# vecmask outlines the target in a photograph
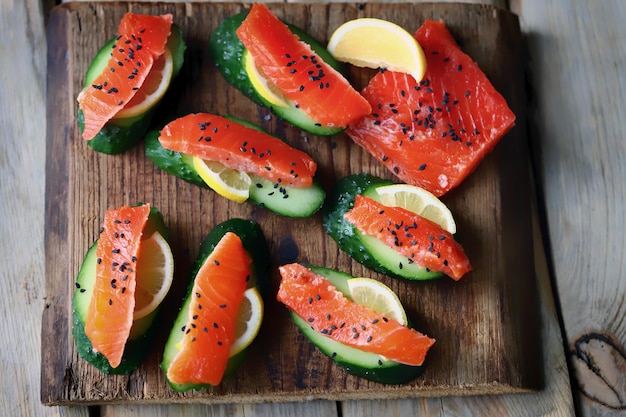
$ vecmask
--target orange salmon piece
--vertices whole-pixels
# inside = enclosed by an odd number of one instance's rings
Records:
[[[120,364],[133,322],[133,315],[135,304],[136,272],[135,267],[144,229],[150,212],[149,204],[136,207],[125,206],[115,210],[107,210],[96,249],[97,260],[96,271],[96,279],[85,322],[85,333],[91,342],[94,350],[106,357],[112,367],[116,368]]]
[[[237,35],[250,54],[259,71],[280,90],[284,96],[293,102],[311,118],[324,126],[335,127],[345,127],[354,121],[371,113],[371,106],[350,84],[341,74],[316,55],[309,45],[303,42],[263,4],[255,3],[245,19],[237,30]]]
[[[369,308],[349,300],[328,281],[302,265],[293,263],[279,267],[281,278],[277,299],[319,332],[334,340],[355,348],[384,356],[388,359],[412,366],[421,366],[430,347],[434,344],[435,340],[412,329]]]
[[[96,78],[92,84],[81,91],[78,97],[79,105],[84,115],[84,130],[82,135],[85,140],[93,139],[102,128],[121,110],[130,102],[145,80],[156,60],[164,53],[166,44],[171,31],[173,16],[169,14],[158,16],[143,15],[126,13],[120,22],[117,41],[111,51],[111,55],[106,70]]]
[[[174,384],[203,384],[218,385],[222,380],[229,358],[230,348],[233,342],[237,316],[251,273],[251,260],[240,239],[235,233],[227,232],[218,243],[213,251],[208,257],[196,275],[191,295],[192,299],[188,314],[188,320],[185,328],[180,350],[173,359],[167,371],[167,378]]]
[[[457,281],[472,269],[471,265],[461,245],[456,242],[451,234],[437,224],[406,209],[386,206],[368,197],[361,195],[356,195],[354,207],[344,215],[344,219],[351,223],[362,233],[375,237],[404,256],[410,261],[427,268],[444,273]]]
[[[185,115],[171,122],[160,131],[159,141],[163,147],[173,151],[196,156],[206,160],[217,161],[230,168],[254,174],[280,184],[296,187],[310,187],[318,164],[307,154],[293,147],[276,137],[221,116],[203,113]]]

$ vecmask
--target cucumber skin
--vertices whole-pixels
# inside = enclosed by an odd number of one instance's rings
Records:
[[[161,170],[180,178],[188,182],[203,188],[210,189],[198,174],[193,165],[191,157],[180,153],[166,149],[161,145],[158,139],[160,134],[160,130],[152,130],[145,135],[144,146],[146,156]]]
[[[86,311],[82,311],[84,307],[78,305],[81,293],[79,288],[77,288],[72,299],[72,334],[80,357],[88,362],[105,374],[128,374],[137,369],[145,357],[149,350],[158,328],[160,308],[158,308],[140,321],[142,327],[148,327],[144,332],[129,339],[125,347],[123,356],[120,364],[117,368],[113,368],[105,357],[100,353],[94,352],[91,342],[84,331]],[[87,251],[78,274],[77,283],[85,282],[80,278],[84,274],[94,274],[93,280],[95,280],[95,262],[97,243],[97,239]],[[152,206],[146,231],[148,232],[152,229],[159,231],[164,238],[169,241],[169,231],[165,225],[162,214]],[[94,270],[89,270],[92,265]],[[133,330],[131,328],[131,338]]]
[[[218,26],[211,36],[209,42],[209,54],[218,69],[229,83],[257,104],[268,108],[278,116],[303,130],[316,135],[327,136],[342,132],[345,128],[319,126],[299,109],[294,106],[287,108],[275,106],[257,93],[250,81],[243,64],[243,55],[248,52],[237,36],[236,31],[248,14],[248,9],[227,19]],[[321,59],[338,71],[342,72],[341,66],[323,46],[301,29],[291,24],[287,24],[290,30],[297,35],[312,48]]]
[[[420,281],[437,279],[444,275],[436,271],[430,271],[423,268],[418,271],[414,271],[413,275],[402,275],[385,266],[363,242],[361,234],[356,227],[343,218],[344,214],[352,209],[357,194],[368,196],[376,200],[378,196],[375,189],[382,186],[394,184],[392,182],[366,173],[350,175],[339,180],[330,192],[323,210],[323,225],[327,233],[337,242],[338,246],[352,258],[366,267],[377,272],[399,279]],[[367,236],[363,238],[375,239]]]
[[[211,189],[197,173],[190,156],[163,148],[158,139],[159,135],[159,130],[153,130],[146,135],[144,143],[145,153],[159,169],[182,179],[190,183],[206,189]],[[300,218],[308,217],[314,214],[322,207],[326,194],[320,185],[316,182],[308,189],[300,189],[292,188],[295,193],[302,193],[306,192],[313,196],[312,200],[317,203],[308,207],[308,210],[299,211],[292,203],[281,208],[279,204],[267,204],[269,198],[263,196],[263,192],[255,186],[255,178],[250,188],[250,195],[248,201],[261,207],[265,208],[285,217]],[[260,129],[259,127],[248,122],[232,118],[235,121],[256,129]],[[292,200],[285,199],[285,202],[291,202]]]
[[[383,361],[373,366],[358,363],[354,358],[360,355],[362,357],[367,356],[375,359],[369,359],[375,362],[376,354],[359,351],[355,348],[342,344],[316,332],[309,324],[294,313],[290,311],[291,317],[294,323],[321,352],[330,358],[338,365],[342,367],[350,374],[382,384],[395,385],[406,383],[418,377],[423,373],[425,365],[417,366],[411,366],[388,360]],[[348,274],[323,267],[309,266],[308,268],[317,274],[327,279],[341,292],[348,298],[350,298],[346,282],[353,277]]]
[[[326,231],[337,243],[339,247],[355,260],[368,268],[385,273],[388,271],[381,271],[381,266],[372,254],[369,253],[360,241],[356,227],[344,219],[343,215],[353,207],[356,195],[366,193],[367,189],[372,189],[378,186],[390,185],[393,182],[367,174],[357,174],[342,178],[338,181],[329,193],[326,203],[323,208],[323,225]]]
[[[202,242],[199,249],[199,253],[191,269],[186,294],[181,303],[181,307],[165,346],[162,362],[160,366],[167,380],[169,386],[175,391],[182,392],[193,389],[200,390],[210,387],[210,384],[174,384],[167,379],[167,370],[176,352],[176,345],[181,339],[181,334],[179,322],[187,312],[185,308],[189,302],[194,283],[195,277],[207,258],[211,254],[222,237],[228,232],[233,232],[239,236],[245,249],[252,260],[253,270],[251,284],[256,286],[263,297],[268,297],[270,290],[270,268],[271,254],[262,230],[256,221],[232,218],[217,225],[212,229]],[[232,375],[245,358],[247,348],[229,359],[224,377]],[[182,320],[186,324],[186,317]]]
[[[95,151],[111,155],[121,153],[135,146],[143,137],[150,127],[155,112],[159,104],[155,105],[144,114],[129,118],[110,120],[95,137],[85,142]],[[182,36],[182,29],[174,23],[167,45],[172,54],[174,68],[173,69],[172,80],[178,76],[183,64],[186,45]],[[100,49],[86,73],[84,87],[88,87],[98,74],[93,68],[100,54],[108,54],[116,38],[112,38]],[[84,128],[84,114],[79,107],[77,115],[77,124],[82,135]]]

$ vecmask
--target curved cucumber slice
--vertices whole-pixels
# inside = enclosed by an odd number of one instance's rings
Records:
[[[298,188],[281,185],[260,177],[252,176],[252,182],[249,199],[258,205],[266,208],[276,213],[289,217],[309,217],[320,209],[325,199],[325,192],[317,182],[306,188]]]
[[[90,147],[96,151],[108,154],[117,154],[125,151],[136,145],[148,130],[157,105],[142,114],[134,117],[111,119],[95,137],[87,142]],[[166,46],[172,55],[174,65],[172,79],[178,75],[183,64],[186,45],[182,36],[182,29],[174,24]],[[88,87],[107,66],[111,49],[117,38],[112,38],[98,51],[86,73],[84,87]],[[84,115],[79,108],[77,117],[77,121],[81,134],[84,128]]]
[[[245,69],[244,60],[247,54],[246,49],[237,36],[236,31],[248,14],[247,10],[227,19],[218,26],[211,36],[209,43],[209,53],[216,66],[228,82],[257,104],[270,108],[275,114],[296,126],[310,133],[317,135],[331,135],[341,132],[342,128],[333,128],[321,126],[294,105],[287,107],[276,106],[264,98],[253,86]],[[328,52],[322,45],[309,35],[297,27],[288,24],[290,30],[299,36],[301,40],[309,44],[319,57],[334,68],[341,72],[341,65]]]
[[[391,184],[391,182],[368,174],[355,174],[344,178],[336,183],[327,200],[327,204],[324,208],[323,223],[325,230],[337,243],[339,247],[354,259],[368,268],[393,277],[412,280],[427,280],[443,276],[440,272],[432,271],[408,260],[408,259],[373,237],[364,235],[342,217],[352,208],[357,194],[365,195],[376,200],[380,200],[375,188]]]
[[[72,332],[79,356],[106,374],[128,374],[138,367],[150,348],[151,341],[157,328],[159,307],[148,315],[134,322],[131,331],[120,365],[116,368],[112,368],[106,358],[101,354],[93,350],[92,345],[84,330],[88,307],[91,299],[96,278],[96,269],[97,259],[96,254],[97,240],[88,250],[79,271],[75,284],[76,288],[72,300]],[[157,230],[167,239],[168,231],[163,221],[162,215],[153,207],[146,228],[153,228]]]
[[[250,190],[249,201],[283,216],[298,218],[309,217],[322,207],[326,195],[324,189],[315,181],[311,187],[299,188],[283,186],[257,176],[253,176]],[[166,172],[176,176],[186,181],[204,188],[209,188],[197,172],[193,164],[191,156],[163,148],[158,140],[159,132],[155,130],[148,133],[145,139],[145,153],[157,167]],[[250,126],[257,127],[247,122],[242,122]]]
[[[386,359],[379,355],[354,348],[332,339],[315,331],[309,324],[294,313],[290,313],[293,321],[312,343],[339,365],[343,367],[351,374],[384,384],[401,384],[414,379],[423,372],[423,365],[419,367],[410,366]],[[347,297],[350,298],[347,282],[353,276],[341,272],[321,267],[309,267],[316,273],[326,278],[340,291]]]
[[[192,267],[185,300],[175,321],[165,346],[162,361],[160,366],[165,374],[179,350],[178,346],[182,340],[184,333],[180,330],[187,323],[189,306],[193,297],[191,293],[196,275],[219,241],[228,232],[233,232],[239,236],[246,250],[252,259],[253,271],[249,285],[257,287],[264,297],[268,294],[270,282],[269,275],[269,269],[270,255],[268,246],[260,226],[256,222],[237,218],[233,218],[217,225],[212,229],[200,245],[199,253]],[[247,348],[229,358],[224,376],[226,377],[232,374],[245,358]],[[168,381],[169,386],[176,391],[186,391],[192,389],[200,390],[209,386],[204,384],[175,384]]]

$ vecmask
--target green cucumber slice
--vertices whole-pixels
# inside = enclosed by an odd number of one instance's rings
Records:
[[[351,374],[383,384],[402,384],[418,377],[423,371],[424,365],[418,367],[406,365],[386,359],[379,355],[357,349],[334,340],[316,331],[303,319],[291,312],[292,319],[296,325],[311,342],[323,353],[328,356],[336,363],[344,368]],[[350,295],[346,282],[354,277],[345,273],[322,267],[308,267],[313,271],[329,280],[332,284],[349,299]]]
[[[244,60],[247,54],[246,49],[236,35],[236,30],[248,14],[247,10],[226,19],[218,26],[211,36],[209,42],[209,53],[216,66],[228,82],[257,104],[267,107],[278,116],[296,126],[312,134],[328,136],[341,132],[342,128],[320,126],[316,121],[311,119],[301,110],[294,105],[287,107],[274,106],[257,92],[250,81],[245,69]],[[299,36],[301,40],[309,44],[319,57],[338,71],[342,71],[340,63],[333,58],[321,44],[305,32],[294,26],[288,24],[290,30]]]
[[[259,206],[270,210],[282,216],[297,218],[303,218],[311,216],[322,207],[326,194],[322,187],[315,181],[312,186],[305,188],[282,186],[257,176],[253,176],[250,191],[249,201]],[[154,130],[147,133],[144,144],[146,156],[159,168],[165,172],[176,176],[186,181],[204,188],[209,188],[196,171],[191,156],[163,148],[158,139],[160,131]],[[248,122],[235,119],[239,122],[258,129],[260,128]]]
[[[183,335],[182,327],[187,323],[187,313],[192,297],[191,293],[195,277],[207,258],[212,252],[219,241],[228,232],[232,232],[238,235],[252,260],[253,268],[251,279],[249,285],[257,287],[263,297],[267,296],[270,290],[269,268],[270,264],[270,254],[267,242],[259,225],[255,221],[233,218],[217,225],[212,229],[200,245],[199,253],[192,267],[185,297],[178,315],[171,330],[164,349],[163,357],[160,367],[167,376],[167,370],[178,351],[177,345],[181,342]],[[229,359],[224,377],[231,375],[245,359],[247,349],[245,349]],[[173,390],[183,392],[191,389],[200,390],[209,386],[204,384],[174,384],[168,380],[168,384]]]
[[[96,270],[97,258],[96,254],[97,244],[97,239],[88,250],[82,263],[75,284],[75,289],[72,301],[72,332],[79,356],[106,374],[128,374],[138,367],[150,349],[150,345],[157,330],[159,308],[148,315],[134,322],[131,331],[120,365],[116,368],[112,368],[107,359],[101,354],[94,351],[91,342],[85,333],[84,328],[87,315],[87,310],[91,299],[96,278]],[[157,230],[167,241],[169,233],[163,221],[163,217],[159,211],[152,207],[146,228],[146,234],[151,234],[150,229]]]
[[[158,103],[143,114],[128,118],[119,118],[110,120],[96,136],[86,143],[96,151],[107,154],[116,154],[124,152],[137,144],[149,128],[156,109]],[[183,64],[186,45],[182,36],[182,29],[174,24],[166,46],[172,55],[174,65],[172,79],[178,75]],[[98,51],[86,73],[83,87],[88,87],[107,66],[111,48],[117,38],[112,38]],[[84,128],[84,116],[82,111],[78,108],[77,121],[81,134]]]
[[[373,237],[364,235],[343,218],[344,214],[352,208],[357,194],[365,195],[379,202],[379,197],[375,190],[379,187],[392,184],[391,182],[368,174],[355,174],[343,178],[337,182],[329,194],[326,204],[323,209],[323,225],[326,231],[337,243],[339,247],[355,260],[370,269],[396,278],[412,280],[428,280],[441,277],[442,273],[430,270],[410,261],[406,258]]]
[[[305,188],[300,188],[285,186],[281,185],[257,176],[252,176],[252,182],[249,199],[256,204],[286,217],[308,217],[315,213],[322,207],[325,197],[325,192],[319,184],[314,182],[312,186]]]

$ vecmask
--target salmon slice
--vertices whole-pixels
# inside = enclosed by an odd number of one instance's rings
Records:
[[[375,157],[404,182],[422,187],[439,196],[458,186],[478,165],[500,140],[515,124],[515,116],[500,93],[495,89],[487,77],[473,60],[461,50],[443,22],[427,20],[414,35],[424,50],[427,61],[427,71],[422,81],[418,83],[406,74],[387,71],[376,74],[362,92],[373,108],[372,114],[352,125],[346,132],[351,139]]]
[[[143,15],[126,13],[120,22],[117,41],[111,51],[111,55],[106,70],[96,78],[92,84],[81,91],[78,97],[79,105],[84,115],[84,130],[82,135],[85,140],[93,139],[104,126],[108,122],[121,110],[128,104],[142,85],[156,60],[164,53],[167,40],[171,32],[173,16],[169,14],[158,16]]]
[[[293,263],[279,267],[281,278],[277,299],[313,327],[317,331],[336,341],[361,350],[381,355],[391,360],[411,366],[419,366],[423,364],[428,350],[436,341],[369,308],[349,300],[328,281],[302,265]]]
[[[85,333],[91,342],[94,350],[105,356],[113,368],[119,367],[133,322],[133,313],[135,305],[136,272],[135,267],[143,233],[150,211],[149,204],[136,207],[125,206],[115,210],[106,211],[104,223],[101,229],[96,250],[97,261],[96,272],[96,279],[85,322]]]
[[[217,161],[230,168],[256,175],[280,184],[296,187],[308,187],[312,185],[317,164],[309,155],[266,133],[220,116],[203,113],[186,115],[171,122],[160,131],[159,141],[163,147],[173,151],[196,156],[206,160]]]
[[[386,206],[366,196],[357,195],[353,208],[344,215],[345,220],[354,225],[358,230],[367,235],[373,236],[404,256],[410,261],[434,271],[439,271],[457,280],[473,269],[461,245],[455,241],[452,235],[437,224],[406,209]]]
[[[227,232],[218,243],[196,275],[192,291],[192,299],[188,314],[188,321],[183,329],[184,333],[180,350],[173,359],[167,371],[167,378],[174,384],[203,384],[218,385],[222,380],[227,364],[231,346],[234,341],[235,326],[239,307],[242,301],[251,273],[251,261],[240,239],[235,233]]]
[[[263,4],[255,3],[245,19],[237,30],[237,35],[250,54],[259,71],[280,90],[285,97],[293,102],[312,119],[324,126],[333,127],[345,127],[371,112],[371,106],[350,84],[341,74],[316,55],[309,45],[303,42]]]

